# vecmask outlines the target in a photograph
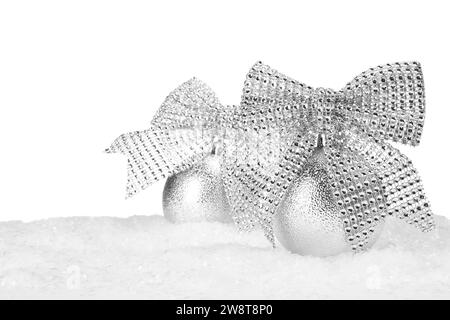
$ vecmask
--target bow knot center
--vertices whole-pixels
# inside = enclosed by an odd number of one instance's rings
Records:
[[[312,105],[317,123],[317,127],[322,134],[326,135],[332,132],[332,128],[334,121],[336,107],[338,100],[339,96],[337,92],[331,89],[325,88],[316,88],[314,91]]]

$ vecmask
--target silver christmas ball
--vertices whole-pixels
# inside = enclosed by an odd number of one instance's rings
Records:
[[[304,170],[298,179],[294,181],[288,189],[274,217],[273,223],[275,236],[283,246],[292,252],[303,255],[324,256],[334,255],[352,250],[345,238],[342,220],[336,204],[334,202],[325,167],[325,155],[322,147],[318,147],[306,165]],[[376,227],[368,247],[374,243],[381,232],[384,223],[380,222]]]
[[[230,207],[225,192],[221,176],[221,159],[219,155],[211,154],[205,158],[202,162],[189,169],[168,178],[163,191],[163,212],[165,217],[172,222],[187,222],[208,221],[231,222]]]

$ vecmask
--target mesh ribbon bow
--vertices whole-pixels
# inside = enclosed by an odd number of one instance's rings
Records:
[[[268,239],[274,243],[271,220],[288,187],[301,172],[305,163],[317,146],[317,137],[323,137],[326,166],[332,191],[342,216],[343,228],[348,242],[355,251],[364,249],[374,231],[374,226],[388,215],[396,215],[426,232],[434,227],[434,221],[419,177],[410,160],[389,144],[388,140],[416,146],[420,141],[425,111],[423,79],[420,65],[416,62],[389,64],[370,69],[357,77],[339,91],[306,86],[258,62],[251,69],[246,78],[241,104],[237,106],[222,106],[210,88],[195,78],[181,85],[168,96],[152,121],[150,129],[124,134],[118,137],[107,151],[124,153],[128,158],[128,172],[127,195],[131,196],[153,182],[186,169],[207,155],[216,143],[222,146],[222,170],[224,184],[234,220],[241,229],[249,229],[257,224],[261,225]]]

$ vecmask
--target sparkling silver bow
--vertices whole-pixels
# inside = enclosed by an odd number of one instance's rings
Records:
[[[116,139],[107,151],[120,152],[128,156],[128,174],[127,195],[131,196],[155,181],[188,168],[208,154],[214,144],[221,143],[223,158],[223,178],[234,219],[241,229],[249,229],[257,224],[261,225],[268,239],[274,243],[271,220],[290,183],[299,175],[306,161],[316,147],[318,137],[323,137],[330,185],[340,210],[347,240],[355,252],[364,249],[376,225],[388,215],[396,215],[426,232],[434,227],[434,221],[418,174],[408,159],[385,141],[389,140],[416,146],[420,141],[424,120],[424,92],[421,68],[417,62],[389,64],[370,69],[360,75],[339,91],[320,88],[314,89],[284,75],[259,62],[253,66],[247,76],[240,106],[222,106],[210,88],[196,78],[186,82],[169,95],[152,121],[150,129],[122,135]]]

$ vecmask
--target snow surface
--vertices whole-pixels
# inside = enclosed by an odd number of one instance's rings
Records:
[[[273,249],[260,232],[239,233],[233,224],[203,223],[172,224],[160,216],[136,216],[126,219],[105,217],[101,218],[78,217],[72,218],[58,218],[28,223],[18,222],[0,222],[0,298],[137,298],[160,299],[239,299],[358,298],[450,298],[450,221],[443,217],[437,217],[438,229],[432,233],[424,234],[400,221],[393,219],[387,221],[383,234],[373,249],[365,253],[356,255],[350,253],[328,258],[309,257],[292,254],[281,248]]]

